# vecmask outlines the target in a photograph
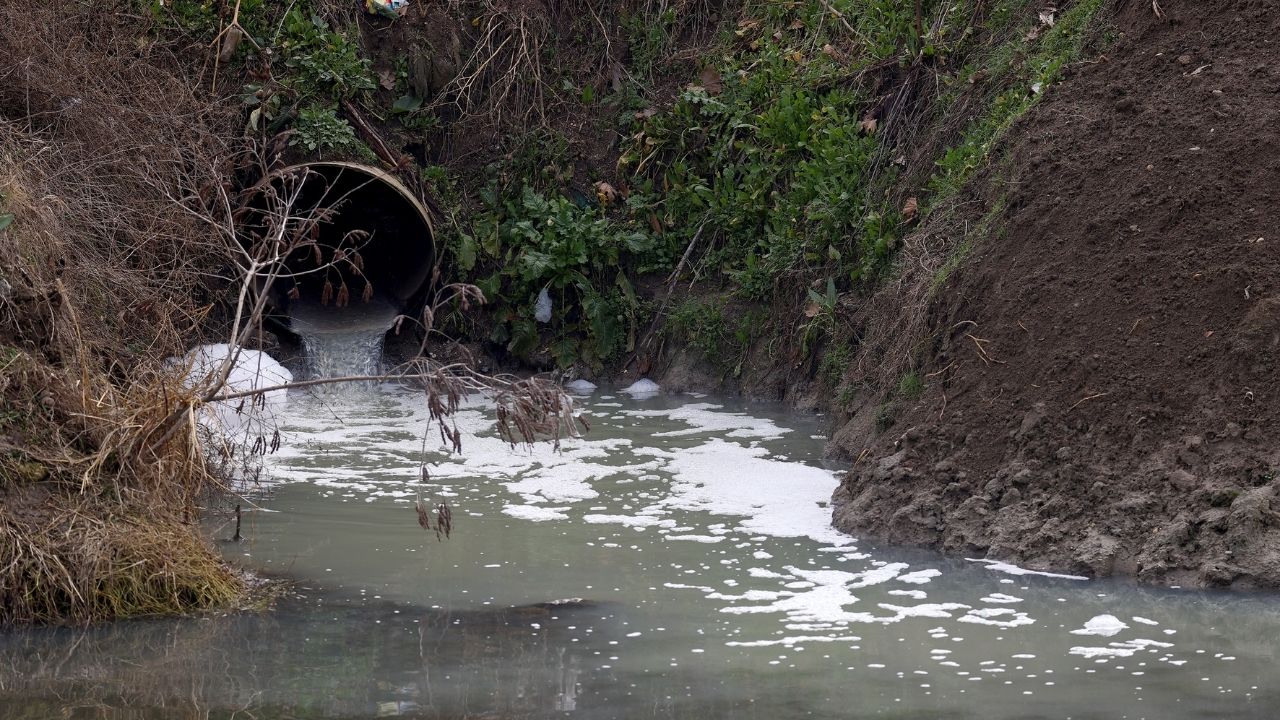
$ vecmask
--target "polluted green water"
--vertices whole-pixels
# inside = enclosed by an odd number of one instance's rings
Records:
[[[295,589],[271,611],[219,617],[124,622],[91,629],[37,629],[0,634],[0,717],[184,718],[555,717],[600,718],[1270,718],[1280,709],[1280,604],[1269,598],[1142,589],[1126,584],[1029,573],[1007,565],[877,546],[831,530],[827,503],[837,475],[821,463],[823,421],[710,398],[598,391],[578,398],[593,428],[582,438],[514,450],[496,436],[492,414],[479,399],[458,413],[464,452],[448,454],[415,393],[386,387],[316,397],[292,396],[278,411],[283,440],[244,519],[244,541],[222,545],[243,566],[296,580]],[[444,541],[419,526],[415,501],[451,504],[454,533]]]

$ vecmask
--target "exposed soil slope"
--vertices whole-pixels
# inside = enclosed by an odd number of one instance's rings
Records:
[[[1132,574],[1145,582],[1243,588],[1280,585],[1280,272],[1280,15],[1269,0],[1161,1],[1166,18],[1156,18],[1150,2],[1121,2],[1116,21],[1122,38],[1099,63],[1084,64],[1009,133],[1009,176],[992,182],[985,203],[1004,197],[1003,231],[982,240],[929,309],[933,341],[924,364],[925,391],[888,431],[874,438],[855,423],[837,435],[835,450],[857,460],[836,496],[835,524],[850,532],[1089,575]]]

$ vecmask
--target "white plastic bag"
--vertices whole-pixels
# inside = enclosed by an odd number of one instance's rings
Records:
[[[546,323],[550,322],[552,314],[552,301],[545,286],[538,295],[535,307],[535,319],[540,323]]]

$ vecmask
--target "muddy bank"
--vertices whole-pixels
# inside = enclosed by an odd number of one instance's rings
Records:
[[[1231,3],[1161,2],[1166,18],[1156,18],[1148,2],[1120,2],[1116,17],[1119,39],[1105,55],[1075,66],[1065,82],[1007,134],[1007,175],[994,177],[974,198],[975,205],[998,220],[928,306],[921,393],[900,405],[890,427],[870,402],[834,437],[832,453],[855,461],[835,499],[834,523],[850,533],[1088,575],[1126,574],[1148,583],[1249,588],[1280,586],[1280,397],[1275,389],[1280,348],[1280,245],[1275,189],[1280,186],[1280,74],[1276,62],[1280,19],[1271,3],[1240,0]]]

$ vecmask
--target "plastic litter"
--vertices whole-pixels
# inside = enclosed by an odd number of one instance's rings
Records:
[[[369,13],[381,15],[392,18],[398,17],[398,13],[408,4],[408,0],[365,0],[366,9]]]
[[[544,287],[538,295],[535,307],[535,319],[541,323],[546,323],[550,322],[552,314],[552,302],[547,289]]]

